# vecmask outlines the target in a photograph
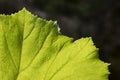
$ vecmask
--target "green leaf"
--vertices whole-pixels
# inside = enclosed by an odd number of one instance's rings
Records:
[[[105,63],[98,58],[98,50],[94,45],[91,38],[82,38],[76,41],[73,41],[73,39],[65,36],[60,33],[57,25],[56,22],[50,21],[45,20],[33,15],[28,11],[24,8],[24,9],[20,11],[17,13],[9,15],[0,15],[0,80],[108,80],[109,71],[108,70],[108,63]]]

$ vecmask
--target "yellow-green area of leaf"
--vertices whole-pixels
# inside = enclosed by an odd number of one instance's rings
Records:
[[[0,80],[108,80],[109,71],[108,70],[108,63],[105,63],[98,58],[98,50],[94,45],[92,39],[88,37],[79,39],[80,40],[73,41],[73,39],[65,36],[60,33],[57,25],[56,22],[50,20],[50,21],[45,20],[33,15],[28,11],[25,8],[23,9],[17,13],[9,15],[0,15]]]

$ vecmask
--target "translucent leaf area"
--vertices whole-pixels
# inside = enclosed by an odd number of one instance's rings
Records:
[[[9,15],[0,15],[0,80],[108,80],[109,71],[108,70],[108,63],[105,63],[98,58],[98,50],[94,45],[92,40],[90,37],[84,38],[78,39],[80,40],[73,41],[73,39],[65,36],[63,35],[59,32],[58,25],[53,21],[49,21],[45,20],[33,15],[28,11],[25,8],[23,9],[17,13]]]

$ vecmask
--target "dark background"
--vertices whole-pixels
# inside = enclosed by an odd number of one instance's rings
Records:
[[[25,7],[34,14],[36,14],[42,18],[44,18],[48,20],[52,19],[53,20],[57,20],[58,23],[61,29],[61,32],[65,35],[70,36],[68,37],[73,37],[75,40],[82,37],[87,37],[92,36],[95,44],[99,49],[100,59],[106,62],[112,63],[111,64],[111,66],[109,67],[111,74],[109,77],[109,80],[120,80],[120,37],[120,0],[0,0],[0,13],[3,14],[10,14],[18,11],[24,7]]]

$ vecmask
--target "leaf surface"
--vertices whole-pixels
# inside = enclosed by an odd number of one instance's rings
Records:
[[[98,50],[94,45],[92,39],[88,37],[79,39],[80,40],[73,41],[73,39],[65,36],[60,33],[57,25],[56,22],[50,20],[50,21],[45,20],[33,15],[28,11],[25,8],[23,9],[17,13],[9,15],[0,15],[0,80],[108,80],[108,73],[109,75],[108,67],[109,63],[105,63],[98,58]]]

